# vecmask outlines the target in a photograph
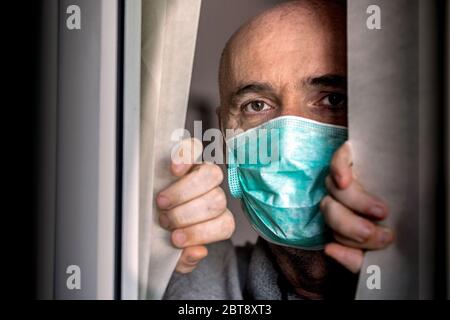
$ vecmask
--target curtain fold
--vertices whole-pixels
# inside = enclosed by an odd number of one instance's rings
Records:
[[[160,227],[158,220],[158,211],[155,205],[156,194],[174,181],[169,172],[171,150],[174,143],[170,139],[173,131],[185,127],[185,122],[200,11],[201,0],[144,0],[142,11],[143,30],[142,28],[141,109],[140,197],[139,204],[140,215],[139,230],[139,299],[161,299],[179,258],[181,251],[174,248],[170,241],[170,233]]]

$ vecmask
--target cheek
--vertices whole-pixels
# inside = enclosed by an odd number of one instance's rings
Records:
[[[229,108],[226,108],[226,111],[221,112],[220,119],[222,127],[222,129],[227,130],[231,130],[229,129],[235,130],[240,128],[240,118],[238,114],[229,111]]]
[[[244,130],[248,130],[252,128],[256,127],[277,117],[280,115],[274,111],[275,112],[270,112],[266,114],[258,116],[243,116],[241,120],[241,128]]]

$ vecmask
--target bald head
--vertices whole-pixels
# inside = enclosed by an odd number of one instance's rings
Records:
[[[311,80],[321,77],[334,87],[340,86],[340,89],[345,89],[346,63],[346,18],[345,1],[335,0],[300,0],[286,2],[262,13],[245,24],[230,38],[222,54],[219,77],[222,114],[222,123],[227,127],[247,129],[284,112],[300,112],[300,116],[310,117],[302,110],[291,110],[296,101],[305,100],[307,92],[301,86],[312,85]],[[246,105],[238,105],[243,102],[241,93],[251,93],[256,104],[246,109]],[[330,113],[323,119],[313,118],[327,122],[343,124],[346,120]],[[261,110],[260,117],[251,117],[244,114],[245,110],[254,114]],[[326,84],[325,81],[315,81],[316,86]],[[269,107],[276,111],[270,115],[266,112]],[[241,107],[240,112],[236,107]],[[241,91],[247,86],[247,90]]]
[[[337,32],[341,32],[345,30],[345,1],[337,0],[296,0],[283,3],[272,8],[253,18],[238,29],[228,41],[223,51],[220,65],[219,82],[226,81],[227,72],[230,67],[230,61],[236,51],[242,50],[242,46],[249,45],[259,41],[270,42],[278,38],[282,40],[287,33],[301,32],[305,36],[310,36],[307,29],[317,28],[317,32],[333,29]]]

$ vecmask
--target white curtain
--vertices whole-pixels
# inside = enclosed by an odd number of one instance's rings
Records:
[[[175,129],[184,128],[195,49],[196,38],[200,12],[201,0],[143,0],[142,5],[141,113],[140,189],[139,195],[139,299],[161,299],[179,258],[181,250],[177,250],[170,244],[170,234],[158,225],[158,211],[155,205],[155,198],[158,192],[174,181],[169,172],[171,150],[174,146],[170,136]]]
[[[357,295],[357,299],[419,299],[419,243],[423,243],[423,248],[431,249],[424,239],[420,238],[419,231],[425,231],[425,225],[419,229],[420,211],[432,196],[432,189],[427,190],[419,189],[419,143],[423,127],[421,123],[419,128],[419,108],[418,29],[418,1],[404,0],[348,0],[348,9],[349,113],[349,131],[354,151],[355,170],[362,183],[370,192],[380,196],[390,205],[391,215],[385,223],[395,231],[397,237],[395,243],[385,250],[367,252],[361,272]],[[381,10],[381,30],[372,30],[366,26],[366,22],[370,15],[366,10],[372,5],[377,5]],[[422,212],[428,216],[428,223],[432,212]],[[378,277],[380,281],[378,287],[376,281]]]

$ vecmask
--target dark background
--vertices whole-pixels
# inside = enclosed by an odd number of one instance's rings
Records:
[[[3,99],[2,107],[3,111],[2,122],[2,158],[6,162],[3,166],[2,182],[3,186],[2,221],[2,267],[6,269],[2,274],[2,289],[9,299],[33,298],[35,294],[34,277],[34,247],[35,203],[34,192],[36,185],[35,173],[36,139],[38,134],[36,116],[38,96],[37,83],[37,65],[39,49],[40,1],[6,1],[1,4],[2,42],[2,70],[3,78],[2,85]]]

